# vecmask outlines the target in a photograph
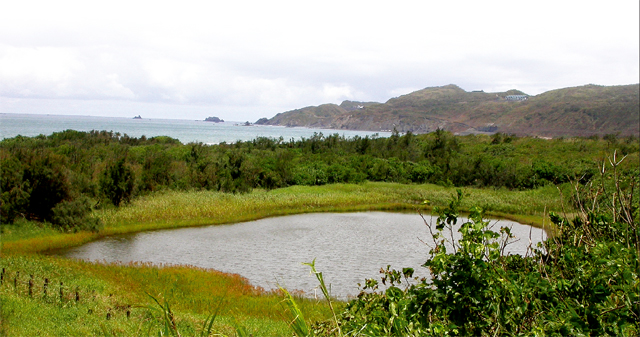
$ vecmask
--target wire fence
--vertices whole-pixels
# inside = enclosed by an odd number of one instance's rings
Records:
[[[82,303],[95,302],[97,297],[97,293],[95,289],[88,289],[75,285],[65,285],[63,281],[54,278],[28,273],[18,270],[13,271],[3,267],[0,272],[0,292],[8,292],[13,291],[16,295],[27,297],[47,303],[57,303],[67,305],[78,305]],[[87,314],[103,315],[108,321],[118,315],[125,315],[130,318],[132,306],[127,304],[110,306],[96,310],[89,308]]]

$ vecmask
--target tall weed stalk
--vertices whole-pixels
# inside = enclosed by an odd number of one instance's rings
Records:
[[[289,325],[297,337],[305,337],[310,335],[310,331],[309,327],[306,322],[303,314],[297,305],[294,299],[290,293],[283,287],[279,287],[283,293],[285,297],[284,302],[287,306],[290,314],[293,317]]]
[[[180,337],[181,335],[178,330],[174,314],[166,298],[161,305],[158,299],[151,295],[147,294],[155,303],[157,305],[146,306],[147,309],[161,313],[162,317],[163,328],[158,333],[159,336],[169,336]],[[221,310],[226,294],[218,302],[215,311],[211,314],[203,321],[202,328],[197,336],[202,337],[211,336],[213,325]],[[242,331],[246,331],[246,329],[241,329],[236,326],[239,336],[243,336]]]
[[[174,314],[171,309],[169,303],[165,300],[161,305],[160,301],[150,294],[146,294],[156,303],[157,306],[147,306],[147,309],[160,312],[162,316],[163,329],[160,329],[159,336],[166,336],[170,335],[175,337],[179,337],[181,336],[177,328]]]
[[[313,335],[313,331],[310,329],[305,320],[302,312],[298,307],[293,297],[287,290],[282,287],[279,287],[285,296],[284,302],[285,302],[289,310],[289,312],[292,317],[290,324],[291,328],[297,336],[304,337]],[[322,272],[317,271],[315,264],[315,259],[311,262],[302,264],[311,267],[311,272],[315,275],[319,283],[319,286],[324,296],[328,303],[333,316],[333,320],[335,327],[329,332],[333,335],[337,331],[338,336],[342,336],[342,332],[338,320],[336,313],[331,300],[331,296],[324,280]]]
[[[321,290],[324,296],[328,302],[331,312],[332,312],[336,328],[339,336],[343,336],[342,335],[341,329],[333,306],[331,301],[331,297],[326,285],[324,281],[322,272],[318,272],[315,267],[315,259],[310,263],[304,263],[304,265],[308,265],[311,269],[311,271],[316,277],[318,279]]]

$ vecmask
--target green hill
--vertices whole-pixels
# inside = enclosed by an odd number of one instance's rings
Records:
[[[395,98],[383,103],[345,101],[341,105],[327,104],[294,110],[278,114],[265,123],[272,125],[299,126],[322,128],[383,131],[396,129],[401,132],[425,133],[434,131],[438,128],[462,134],[468,133],[499,132],[551,137],[600,135],[618,133],[622,135],[638,135],[640,131],[640,117],[639,84],[618,86],[605,86],[591,85],[553,90],[531,97],[516,89],[505,92],[486,93],[481,91],[468,92],[455,85],[427,88]]]
[[[319,106],[312,106],[294,110],[281,114],[277,115],[264,124],[271,125],[297,126],[318,127],[325,127],[325,125],[341,115],[346,113],[348,111],[335,104],[324,104]]]

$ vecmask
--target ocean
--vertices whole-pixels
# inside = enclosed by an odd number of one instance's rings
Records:
[[[117,117],[75,116],[65,115],[44,115],[0,113],[0,139],[11,138],[19,135],[31,137],[41,135],[48,135],[70,129],[80,131],[102,130],[111,131],[134,137],[141,137],[168,136],[179,140],[183,143],[200,142],[207,144],[232,143],[239,141],[248,141],[260,137],[277,138],[281,137],[286,141],[312,137],[316,133],[321,133],[325,135],[337,134],[350,138],[357,136],[372,136],[376,134],[380,137],[388,137],[391,132],[379,132],[344,130],[318,129],[297,127],[293,128],[277,126],[264,126],[260,125],[244,126],[242,122],[228,122],[218,123],[193,120],[169,119],[154,119],[150,118],[140,119]]]

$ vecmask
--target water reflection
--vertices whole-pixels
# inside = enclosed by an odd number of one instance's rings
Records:
[[[295,215],[227,225],[157,231],[110,237],[61,252],[63,256],[88,260],[113,262],[118,261],[126,262],[137,261],[157,263],[186,264],[239,274],[249,279],[252,284],[269,289],[277,288],[278,283],[290,289],[298,289],[313,295],[317,282],[303,262],[310,262],[316,257],[316,268],[324,273],[326,282],[332,284],[332,294],[342,298],[358,294],[357,284],[367,278],[378,278],[380,268],[389,265],[393,268],[414,267],[417,276],[426,277],[429,271],[419,266],[428,258],[429,246],[433,242],[422,218],[416,214],[376,212],[357,213],[322,213]],[[545,234],[541,229],[533,228],[510,221],[492,221],[496,231],[501,226],[510,226],[519,240],[506,249],[513,254],[524,254],[529,244],[530,235],[534,244],[542,240]],[[427,216],[426,221],[436,221]]]

